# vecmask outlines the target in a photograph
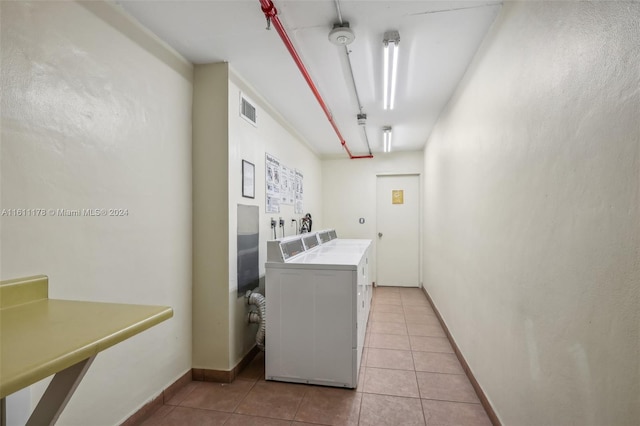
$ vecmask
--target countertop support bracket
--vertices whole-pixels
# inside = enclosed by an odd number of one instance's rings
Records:
[[[94,355],[71,366],[56,373],[26,424],[28,426],[54,425],[90,366],[95,358]]]

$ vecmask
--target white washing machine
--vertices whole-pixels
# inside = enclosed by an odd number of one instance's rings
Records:
[[[268,261],[266,265],[265,293],[266,297],[266,326],[265,375],[267,380],[271,380],[352,388],[357,386],[372,291],[369,276],[369,262],[370,240],[348,240],[352,243],[338,243],[339,239],[328,240],[323,245],[319,230],[316,234],[318,245],[313,244],[312,233],[268,242]]]

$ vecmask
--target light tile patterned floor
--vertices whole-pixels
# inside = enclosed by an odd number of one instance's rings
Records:
[[[264,381],[264,357],[260,353],[232,384],[191,382],[141,424],[145,426],[162,426],[251,425],[262,426],[297,425],[385,425],[491,426],[490,422],[425,296],[420,289],[410,288],[383,287],[375,289],[372,309],[367,332],[358,388],[353,390]]]

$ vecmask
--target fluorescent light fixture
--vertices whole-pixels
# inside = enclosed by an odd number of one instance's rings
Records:
[[[392,128],[388,126],[384,127],[383,128],[383,150],[386,154],[387,153],[391,151],[392,131]]]
[[[383,101],[384,109],[392,110],[394,107],[396,87],[399,44],[400,38],[398,31],[390,31],[384,33],[383,43],[384,47],[383,58]]]

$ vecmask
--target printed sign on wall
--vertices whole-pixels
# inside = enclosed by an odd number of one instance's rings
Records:
[[[279,160],[267,153],[265,154],[266,188],[266,202],[265,213],[280,213],[280,202],[281,198],[280,191],[280,179],[281,173]]]
[[[297,214],[303,214],[303,196],[304,192],[303,183],[303,176],[302,172],[296,169],[295,172],[295,203],[294,212]]]
[[[304,193],[303,184],[303,173],[299,170],[288,167],[283,164],[275,157],[267,153],[265,154],[266,188],[266,213],[280,213],[280,205],[293,205],[295,214],[302,214]]]
[[[294,205],[294,179],[293,170],[283,165],[282,164],[280,173],[281,181],[280,193],[281,195],[280,204],[290,205]]]
[[[402,204],[404,203],[403,196],[403,190],[392,190],[392,204]]]

